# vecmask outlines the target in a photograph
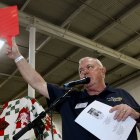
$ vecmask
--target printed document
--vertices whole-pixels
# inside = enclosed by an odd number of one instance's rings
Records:
[[[122,121],[118,122],[118,121],[113,119],[115,112],[115,111],[111,113],[109,111],[112,107],[103,103],[102,103],[98,101],[94,101],[83,110],[75,120],[75,122],[76,122],[91,133],[97,137],[101,140],[127,140],[127,139],[136,123],[136,121],[130,117],[129,117],[124,121]]]

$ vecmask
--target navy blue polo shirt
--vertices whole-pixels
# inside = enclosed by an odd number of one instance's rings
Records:
[[[99,140],[99,139],[89,132],[83,128],[74,121],[76,118],[80,113],[86,106],[80,107],[76,107],[77,104],[81,104],[88,105],[95,100],[99,101],[108,105],[113,106],[121,104],[126,104],[130,106],[139,112],[140,112],[140,107],[136,102],[133,97],[129,95],[129,93],[122,89],[116,89],[112,88],[109,86],[107,86],[105,90],[98,95],[89,96],[85,89],[85,91],[73,91],[67,95],[67,96],[64,101],[60,103],[56,106],[56,110],[61,114],[62,120],[62,134],[63,140]],[[47,100],[48,105],[49,105],[55,101],[57,99],[65,94],[66,92],[64,89],[51,84],[47,84],[50,98],[50,100]],[[135,125],[128,139],[129,140],[137,140],[136,127]],[[95,126],[93,125],[93,127],[97,127]]]

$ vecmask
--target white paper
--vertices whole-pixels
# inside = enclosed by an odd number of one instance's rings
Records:
[[[76,122],[90,132],[101,140],[127,140],[128,137],[133,128],[136,123],[136,121],[130,117],[129,117],[124,121],[122,121],[118,122],[118,121],[113,119],[115,112],[109,113],[109,111],[112,107],[108,105],[102,103],[98,101],[94,101],[83,110],[75,120],[75,122]]]

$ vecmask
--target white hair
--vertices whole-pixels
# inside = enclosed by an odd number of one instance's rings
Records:
[[[83,60],[87,59],[91,59],[95,61],[100,67],[103,67],[103,65],[99,59],[91,57],[84,57],[79,60],[79,65]]]

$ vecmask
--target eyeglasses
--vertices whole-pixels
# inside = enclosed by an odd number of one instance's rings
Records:
[[[80,74],[84,74],[84,72],[88,70],[89,71],[94,69],[94,66],[90,64],[88,65],[84,68],[80,68],[79,71]]]

